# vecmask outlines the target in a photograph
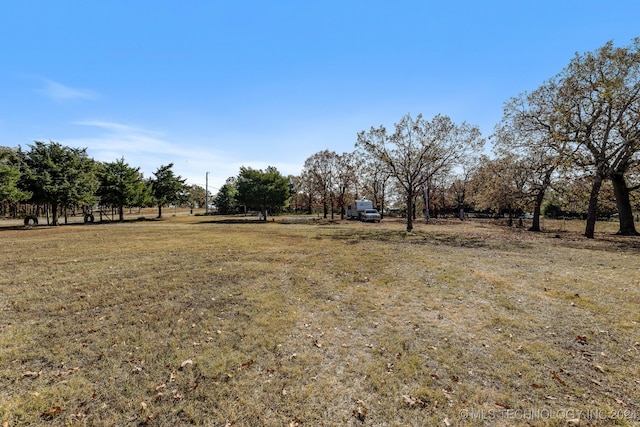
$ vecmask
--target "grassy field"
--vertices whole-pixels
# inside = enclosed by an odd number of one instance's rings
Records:
[[[165,220],[52,227],[0,227],[0,426],[46,425],[127,426],[514,426],[595,426],[640,425],[640,239],[614,236],[615,224],[598,223],[596,240],[581,238],[583,222],[544,222],[547,232],[536,234],[479,221],[418,223],[413,233],[406,233],[403,221],[385,220],[379,224],[277,218],[269,223],[168,213]]]

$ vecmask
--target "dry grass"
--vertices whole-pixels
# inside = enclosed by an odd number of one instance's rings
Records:
[[[0,277],[0,425],[299,426],[338,425],[407,426],[442,425],[513,425],[562,426],[581,418],[580,425],[636,425],[640,420],[640,311],[640,239],[611,236],[612,225],[600,224],[597,240],[580,238],[582,224],[546,223],[547,233],[535,234],[482,222],[418,224],[414,233],[405,233],[403,223],[385,219],[381,224],[288,220],[281,218],[266,224],[170,214],[165,221],[0,229],[2,269]]]

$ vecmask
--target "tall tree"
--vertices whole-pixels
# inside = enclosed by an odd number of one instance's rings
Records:
[[[530,178],[526,196],[530,197],[534,201],[533,219],[530,231],[541,231],[540,224],[541,208],[546,192],[552,184],[553,178],[560,168],[566,168],[574,157],[576,146],[573,141],[560,137],[559,130],[559,120],[555,112],[559,106],[555,95],[557,88],[554,82],[548,82],[531,93],[524,93],[512,99],[505,103],[503,118],[496,126],[494,136],[494,151],[499,157],[518,156],[520,162],[528,168]]]
[[[31,192],[36,203],[50,203],[52,216],[51,225],[58,225],[58,211],[60,207],[67,208],[78,206],[89,206],[94,204],[96,200],[95,194],[99,184],[96,173],[95,161],[87,156],[86,149],[73,148],[67,147],[55,142],[46,143],[37,141],[30,148],[29,152],[24,152],[19,148],[17,153],[25,167],[21,181],[25,190]]]
[[[102,204],[112,206],[118,209],[119,221],[124,221],[124,206],[131,206],[136,204],[140,199],[146,188],[143,176],[139,169],[129,166],[123,158],[116,161],[103,163],[99,170],[98,176],[100,184],[97,191],[97,194]]]
[[[593,178],[585,235],[589,238],[594,238],[598,194],[604,180],[612,179],[619,215],[619,235],[637,235],[625,176],[637,160],[637,154],[640,149],[640,46],[640,38],[635,38],[630,46],[616,48],[611,41],[595,51],[582,55],[576,54],[569,64],[557,77],[557,121],[560,125],[560,134],[565,140],[575,142],[581,149],[579,160],[591,169]]]
[[[373,128],[367,132],[363,131],[358,134],[357,145],[384,163],[392,175],[403,188],[407,209],[407,231],[412,231],[413,227],[412,214],[416,198],[434,175],[453,167],[468,155],[480,149],[484,143],[478,127],[469,125],[465,122],[457,126],[448,116],[437,115],[430,121],[423,119],[421,113],[414,119],[408,113],[395,126],[395,133],[388,135],[385,127]]]
[[[235,212],[237,204],[236,195],[237,195],[236,182],[236,177],[229,177],[223,185],[219,190],[214,200],[214,203],[217,209],[218,213],[225,215],[230,214]]]
[[[262,214],[263,221],[267,221],[267,213],[268,209],[276,209],[284,207],[289,197],[289,182],[287,178],[281,175],[275,167],[270,166],[264,171],[245,167],[241,167],[239,175],[236,181],[237,193],[236,197],[239,203],[253,209],[259,209]]]
[[[185,179],[175,175],[172,169],[173,163],[160,166],[154,173],[155,178],[151,180],[152,195],[158,207],[158,218],[162,218],[162,207],[168,204],[179,204],[186,201],[186,190]]]
[[[334,181],[335,183],[335,166],[337,154],[333,151],[325,150],[316,153],[306,159],[303,168],[303,175],[315,193],[317,193],[320,197],[323,209],[323,217],[328,218],[329,208],[333,201],[335,194]]]
[[[31,197],[31,193],[18,189],[19,180],[21,176],[20,168],[17,162],[16,156],[14,151],[4,147],[0,147],[0,202],[5,202],[14,205],[18,202],[25,201]]]
[[[207,200],[208,196],[205,188],[201,186],[196,184],[188,185],[187,192],[188,202],[191,207],[194,208],[200,207],[204,207]]]

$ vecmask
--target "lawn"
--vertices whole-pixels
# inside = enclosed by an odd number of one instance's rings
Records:
[[[581,238],[583,223],[545,221],[545,233],[532,233],[486,221],[435,221],[406,232],[403,221],[386,219],[378,224],[277,217],[271,222],[169,213],[164,220],[51,227],[0,226],[0,426],[90,426],[490,426],[639,425],[640,419],[640,238],[614,236],[615,224],[598,223],[596,240]]]

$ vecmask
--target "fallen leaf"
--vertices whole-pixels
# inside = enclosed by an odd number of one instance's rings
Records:
[[[588,345],[586,336],[578,336],[580,335],[576,336],[575,341],[576,341],[580,344],[585,345]]]
[[[141,412],[145,412],[147,409],[147,405],[144,401],[142,402],[141,402],[140,406],[140,410]]]
[[[428,407],[429,403],[426,399],[420,398],[416,398],[409,395],[402,395],[402,397],[407,404],[411,407],[417,406],[423,408]]]
[[[451,423],[447,417],[445,417],[444,421],[443,419],[443,423],[444,423],[446,427],[450,427],[451,425]]]
[[[53,419],[61,413],[62,409],[60,406],[54,406],[47,411],[41,414],[41,418],[49,420]]]
[[[357,407],[353,412],[353,414],[359,421],[364,422],[367,414],[367,409],[362,405],[365,403],[360,400],[357,401],[358,405]]]
[[[192,365],[193,363],[194,362],[190,359],[188,359],[184,361],[181,364],[181,368],[183,368],[187,366],[188,365]]]
[[[23,374],[24,377],[36,378],[40,375],[42,371],[37,372],[33,371],[24,371]]]
[[[566,387],[567,385],[557,374],[555,371],[552,371],[551,374],[552,378],[560,384]]]
[[[249,360],[245,362],[244,362],[237,367],[237,370],[240,370],[246,367],[248,367],[254,364],[256,362],[252,359]]]

